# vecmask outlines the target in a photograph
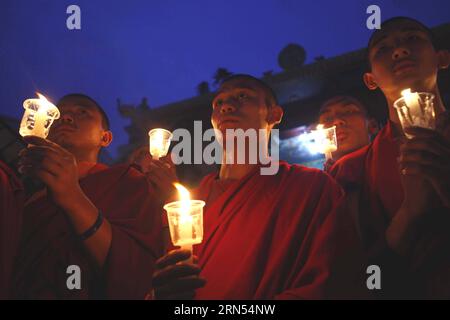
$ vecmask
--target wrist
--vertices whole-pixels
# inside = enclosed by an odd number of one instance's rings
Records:
[[[83,209],[87,207],[92,205],[90,201],[84,193],[82,189],[78,185],[71,191],[66,191],[65,194],[58,197],[59,201],[58,202],[59,206],[67,212],[75,212]]]

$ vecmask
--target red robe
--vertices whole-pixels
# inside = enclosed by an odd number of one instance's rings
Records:
[[[217,174],[208,175],[202,181],[196,193],[196,198],[207,201],[204,213],[204,238],[202,244],[194,246],[194,251],[199,257],[199,265],[202,270],[200,275],[207,280],[206,287],[197,290],[196,299],[313,299],[355,297],[354,284],[362,266],[359,253],[359,243],[351,219],[343,211],[335,210],[342,195],[341,189],[329,176],[318,170],[281,162],[279,172],[272,176],[261,176],[257,167],[245,177],[226,186],[224,192],[217,197],[220,181],[216,179]]]
[[[19,258],[16,264],[14,293],[16,298],[63,299],[86,299],[97,298],[120,299],[143,299],[151,286],[151,280],[155,260],[162,255],[161,226],[161,206],[152,195],[154,194],[145,177],[136,170],[125,164],[109,168],[98,163],[80,182],[80,186],[88,197],[110,223],[112,230],[112,243],[105,264],[101,271],[96,268],[92,260],[73,230],[64,212],[60,209],[45,195],[27,204],[24,211],[24,224]],[[66,270],[69,265],[78,265],[81,270],[81,290],[68,290],[66,283],[68,276]]]
[[[447,252],[450,239],[447,235],[450,224],[450,212],[444,208],[430,204],[433,214],[429,215],[429,219],[423,220],[421,235],[417,247],[409,259],[402,259],[389,250],[385,241],[385,232],[392,218],[400,208],[404,198],[397,159],[399,155],[399,143],[394,137],[392,125],[390,121],[378,134],[372,143],[365,147],[340,159],[330,170],[330,174],[341,184],[348,193],[356,192],[358,199],[358,224],[365,249],[371,261],[377,264],[384,265],[385,274],[388,273],[387,280],[387,297],[403,297],[407,298],[426,297],[450,297],[450,259],[442,251]]]
[[[24,190],[21,183],[7,165],[0,161],[0,299],[4,299],[9,298],[10,293],[11,277],[14,261],[19,243],[20,239],[20,230],[22,222],[22,214],[24,195]]]

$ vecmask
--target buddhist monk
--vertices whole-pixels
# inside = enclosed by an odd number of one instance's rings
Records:
[[[444,104],[440,95],[437,81],[440,70],[448,68],[450,61],[449,51],[437,48],[432,31],[418,21],[403,17],[388,19],[371,37],[368,46],[368,57],[370,68],[364,76],[365,83],[370,90],[380,89],[386,98],[389,109],[389,121],[370,145],[342,158],[329,171],[348,192],[354,191],[358,193],[358,218],[364,245],[370,258],[381,267],[384,285],[380,293],[384,298],[450,298],[450,261],[447,253],[450,247],[448,228],[450,224],[450,139]],[[393,103],[402,96],[401,92],[408,87],[413,92],[426,92],[434,94],[434,110],[438,125],[435,130],[413,127],[404,131]],[[413,138],[406,139],[405,132]]]
[[[57,103],[61,116],[52,126],[47,140],[32,136],[24,137],[30,146],[21,152],[20,169],[25,174],[41,180],[47,188],[30,196],[25,202],[23,228],[19,253],[14,274],[14,298],[24,299],[142,299],[148,290],[155,261],[162,254],[161,233],[161,203],[155,196],[145,176],[129,165],[107,166],[98,162],[98,155],[101,149],[108,146],[112,140],[108,117],[96,101],[84,94],[68,94]]]
[[[321,171],[279,161],[277,171],[266,174],[261,170],[270,166],[259,161],[253,164],[250,160],[251,141],[245,144],[244,163],[226,160],[227,155],[233,154],[232,159],[236,160],[236,153],[231,153],[227,141],[236,139],[231,133],[236,129],[262,131],[263,139],[257,141],[256,149],[264,156],[258,159],[268,158],[268,139],[273,127],[281,121],[283,113],[270,87],[260,80],[248,75],[234,75],[222,83],[212,103],[211,121],[223,149],[220,171],[205,177],[192,197],[206,201],[204,213],[204,237],[202,243],[194,246],[195,263],[184,262],[190,255],[189,250],[172,250],[158,261],[154,278],[152,296],[156,299],[311,299],[355,297],[359,294],[357,286],[364,283],[356,281],[362,273],[358,238],[351,218],[341,210],[337,210],[342,199],[342,190],[329,176]]]

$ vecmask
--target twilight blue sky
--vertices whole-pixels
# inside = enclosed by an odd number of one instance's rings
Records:
[[[117,97],[127,103],[139,103],[142,97],[147,97],[151,108],[195,96],[195,86],[202,81],[210,81],[217,67],[224,67],[234,72],[250,73],[257,76],[268,70],[280,71],[277,61],[278,52],[288,43],[299,43],[307,50],[307,64],[317,56],[331,57],[365,46],[370,32],[366,27],[366,8],[371,4],[380,5],[383,20],[398,15],[412,16],[431,26],[450,21],[450,2],[446,0],[344,0],[340,1],[306,0],[132,0],[126,1],[86,0],[0,0],[0,113],[20,118],[23,112],[22,101],[33,96],[35,91],[41,91],[52,101],[68,92],[82,92],[92,96],[105,108],[111,117],[115,140],[110,150],[114,155],[116,147],[128,140],[123,128],[127,120],[120,118],[116,106]],[[81,7],[81,30],[70,31],[66,27],[66,9],[71,3]]]

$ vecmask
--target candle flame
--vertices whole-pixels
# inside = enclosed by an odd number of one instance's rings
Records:
[[[38,95],[39,99],[44,101],[47,102],[48,102],[47,98],[43,95],[38,92],[35,93]]]
[[[184,216],[185,220],[188,215],[189,217],[190,201],[190,192],[182,185],[178,183],[173,183],[176,188],[178,192],[180,201],[180,212],[182,220]]]
[[[47,112],[50,108],[51,102],[43,95],[38,92],[36,92],[36,93],[41,101],[43,102],[39,111],[39,113],[46,114]]]
[[[406,97],[411,95],[412,93],[410,88],[404,90],[402,90],[401,93],[403,97]]]

